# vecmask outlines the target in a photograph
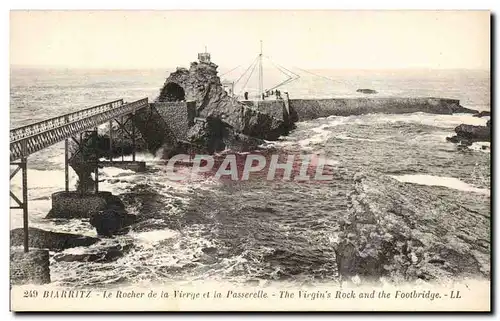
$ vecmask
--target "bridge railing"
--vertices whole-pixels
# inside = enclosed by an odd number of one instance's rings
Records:
[[[16,128],[10,131],[10,142],[14,141],[40,133],[55,128],[62,126],[65,124],[90,116],[98,114],[103,112],[123,105],[123,99],[119,99],[114,101],[99,105],[88,108],[67,114],[44,120],[39,122]]]
[[[13,161],[22,157],[26,157],[30,154],[34,153],[83,131],[94,128],[108,121],[118,117],[133,113],[142,108],[148,106],[148,97],[140,100],[123,105],[123,100],[118,100],[105,104],[85,109],[77,112],[64,115],[46,120],[36,123],[11,130],[10,135],[10,160]]]

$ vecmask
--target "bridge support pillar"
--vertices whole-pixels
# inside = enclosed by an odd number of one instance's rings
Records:
[[[113,154],[113,127],[112,129],[113,122],[111,119],[109,122],[109,148],[108,153],[109,151],[109,155],[108,157],[110,162],[112,162]]]
[[[136,154],[136,129],[135,125],[132,125],[132,157],[132,161],[135,162]],[[131,118],[135,116],[135,112],[134,114],[132,114]]]
[[[109,140],[108,149],[105,153],[109,162],[104,162],[109,166],[113,164],[117,164],[123,163],[130,164],[136,162],[137,142],[137,129],[134,123],[135,112],[127,116],[122,116],[119,118],[111,119],[109,122],[109,133],[108,131]],[[125,161],[125,154],[132,156],[132,160]],[[122,161],[113,161],[113,157],[120,157]],[[113,142],[116,138],[118,146]],[[114,123],[116,123],[117,128],[113,128]]]
[[[94,139],[93,140],[94,145],[93,148],[94,149],[93,158],[95,159],[94,176],[94,180],[95,184],[94,186],[95,194],[99,194],[99,168],[98,164],[99,162],[98,147],[97,149],[98,141],[98,127],[95,127],[93,132],[92,133]]]
[[[27,158],[23,156],[19,162],[11,162],[10,166],[11,165],[17,166],[14,170],[10,175],[11,180],[20,170],[22,173],[22,183],[21,181],[22,189],[22,201],[10,190],[10,196],[15,202],[18,206],[10,206],[10,209],[22,209],[23,213],[23,220],[24,240],[23,244],[24,248],[24,252],[29,252],[28,239],[28,226],[29,228],[28,219],[28,197],[27,174]]]
[[[69,143],[68,139],[65,139],[65,191],[68,192],[69,190]]]
[[[70,164],[77,174],[79,179],[79,184],[77,188],[82,194],[91,193],[97,194],[99,190],[98,183],[99,183],[98,166],[98,140],[97,129],[85,131],[80,133],[80,138],[71,137],[75,144],[75,148],[70,156],[69,147],[65,150],[65,176],[66,186],[65,190],[69,191],[69,166]],[[94,173],[94,180],[93,180],[90,173]]]

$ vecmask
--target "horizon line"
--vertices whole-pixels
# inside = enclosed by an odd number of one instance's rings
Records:
[[[178,68],[187,68],[184,66],[142,66],[132,67],[112,66],[108,67],[104,66],[91,66],[87,67],[75,66],[53,65],[26,65],[10,64],[9,69],[62,69],[85,70],[157,70],[161,69],[170,70],[175,70]],[[377,70],[381,71],[400,70],[460,70],[483,71],[491,72],[491,68],[485,68],[475,67],[477,68],[465,67],[444,68],[436,67],[392,67],[382,68],[378,67],[372,68],[368,67],[352,68],[320,67],[306,68],[308,67],[290,67],[293,68],[299,68],[307,70]],[[224,69],[231,69],[235,67],[228,67],[215,64],[218,66],[217,70]]]

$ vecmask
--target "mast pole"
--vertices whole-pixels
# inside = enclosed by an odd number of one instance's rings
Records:
[[[260,47],[259,64],[259,100],[263,99],[262,98],[263,90],[263,70],[262,61],[263,53],[262,46],[263,48],[262,41],[261,39],[260,43]]]

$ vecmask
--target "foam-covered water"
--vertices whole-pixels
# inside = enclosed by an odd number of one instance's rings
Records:
[[[442,177],[429,175],[419,174],[417,175],[410,175],[392,176],[396,179],[401,182],[413,183],[415,184],[437,186],[442,186],[463,191],[478,193],[489,195],[491,190],[483,188],[477,188],[469,184],[465,183],[460,180],[456,178],[450,177]]]
[[[127,234],[104,240],[87,248],[67,249],[65,254],[79,254],[116,244],[132,246],[123,257],[108,263],[51,261],[51,277],[55,283],[76,286],[92,285],[108,286],[120,283],[155,283],[174,280],[226,279],[235,282],[258,282],[271,279],[299,282],[337,279],[334,248],[337,237],[337,220],[347,209],[347,199],[353,173],[369,170],[392,176],[418,188],[422,185],[438,185],[448,190],[442,194],[451,202],[456,201],[454,191],[467,191],[468,202],[484,202],[490,187],[490,159],[489,144],[477,143],[467,149],[459,150],[446,140],[460,123],[484,125],[487,118],[476,118],[466,114],[442,115],[414,113],[399,115],[372,114],[358,116],[322,118],[297,124],[297,128],[290,135],[269,144],[285,153],[320,153],[325,156],[335,179],[324,184],[261,180],[256,177],[244,182],[219,181],[209,177],[198,176],[182,182],[171,181],[166,173],[165,161],[148,154],[138,154],[136,159],[147,161],[148,169],[144,174],[111,167],[100,170],[100,189],[110,191],[121,197],[130,213],[139,215],[141,221]],[[148,96],[154,99],[168,73],[164,70],[130,71],[11,70],[11,123],[12,127],[119,98],[133,100]],[[356,88],[374,88],[384,95],[419,96],[434,96],[460,99],[465,107],[489,110],[489,74],[471,71],[385,72],[323,71],[333,82],[322,79],[305,78],[287,88],[292,98],[305,97],[359,96]],[[64,189],[64,145],[59,143],[29,157],[28,171],[30,210],[30,225],[52,230],[95,236],[96,232],[86,220],[44,220],[51,206],[50,194]],[[23,226],[20,211],[12,210],[11,215],[11,228]],[[20,176],[12,180],[11,190],[19,192]],[[74,189],[76,177],[70,169],[70,187]]]

